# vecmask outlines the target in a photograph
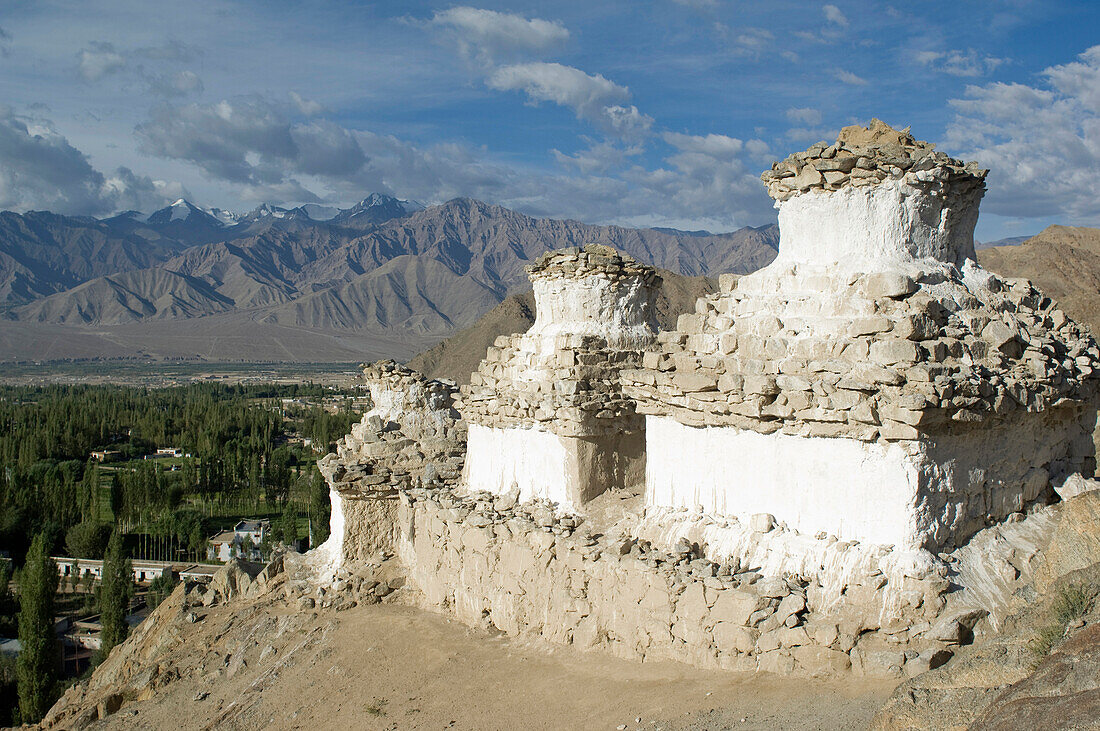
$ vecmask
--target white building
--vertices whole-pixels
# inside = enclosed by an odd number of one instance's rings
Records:
[[[258,560],[262,558],[260,546],[267,538],[270,531],[270,521],[266,519],[240,521],[230,530],[221,532],[210,538],[207,554],[208,560],[216,560],[224,563],[238,557],[248,560]]]

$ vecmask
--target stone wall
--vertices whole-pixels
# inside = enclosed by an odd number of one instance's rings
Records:
[[[865,566],[847,576],[842,595],[826,591],[815,574],[766,575],[735,559],[717,563],[702,557],[700,547],[684,540],[666,550],[613,530],[591,532],[581,516],[557,514],[543,501],[516,503],[513,497],[415,489],[402,492],[398,554],[426,605],[474,625],[492,625],[509,634],[604,651],[635,660],[669,659],[704,667],[817,675],[851,672],[875,676],[913,675],[950,657],[952,645],[985,613],[981,609],[945,614],[943,595],[949,583],[937,574],[907,581],[901,573],[889,580],[882,572]],[[882,598],[887,581],[898,581],[897,594],[908,595],[908,605],[884,613]],[[756,534],[760,545],[770,542],[766,535]]]

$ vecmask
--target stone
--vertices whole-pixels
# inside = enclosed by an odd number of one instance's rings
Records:
[[[747,626],[753,613],[760,609],[763,603],[760,596],[756,593],[737,589],[727,589],[718,593],[710,612],[710,616],[723,623],[733,626]]]
[[[721,621],[714,625],[712,633],[716,647],[722,652],[730,653],[734,652],[742,654],[748,654],[754,649],[756,640],[752,630],[735,622]]]
[[[775,525],[775,517],[767,513],[758,513],[751,516],[750,521],[750,526],[753,531],[761,533],[766,533],[772,530]]]
[[[799,671],[812,677],[830,677],[839,675],[849,670],[851,666],[851,660],[847,654],[837,650],[807,644],[792,648],[791,654],[796,662]]]
[[[922,354],[920,346],[909,340],[897,338],[874,341],[870,347],[870,357],[872,361],[881,365],[893,365],[899,363],[914,363],[920,361]]]
[[[864,278],[862,288],[865,295],[872,299],[895,298],[900,298],[913,293],[917,290],[916,282],[909,276],[893,272],[875,272],[868,275]]]

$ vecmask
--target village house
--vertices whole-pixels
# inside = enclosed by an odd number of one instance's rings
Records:
[[[266,539],[270,531],[270,521],[265,519],[247,520],[238,522],[232,530],[223,531],[210,538],[207,554],[207,559],[227,562],[236,556],[254,561],[262,558],[259,547]]]

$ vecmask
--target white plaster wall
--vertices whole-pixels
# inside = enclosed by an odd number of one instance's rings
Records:
[[[472,490],[503,494],[518,488],[521,501],[535,498],[550,499],[568,509],[578,507],[571,504],[568,477],[572,472],[569,468],[569,455],[564,439],[552,433],[532,428],[495,428],[469,423],[464,483]]]
[[[311,557],[314,566],[322,580],[327,581],[332,579],[336,571],[342,567],[344,562],[345,520],[343,499],[337,491],[330,486],[329,490],[331,507],[330,512],[330,531],[328,539],[316,548],[306,554]]]
[[[822,530],[843,539],[896,545],[903,549],[919,549],[917,499],[921,481],[920,463],[905,443],[865,443],[856,440],[765,434],[728,427],[697,428],[685,426],[668,417],[646,416],[646,504],[745,518],[756,513],[771,513],[791,528],[811,536]]]
[[[900,180],[892,180],[876,185],[843,188],[839,191],[806,193],[776,204],[781,235],[779,254],[771,266],[780,267],[792,264],[830,264],[847,271],[880,269],[889,262],[900,263],[917,259],[932,259],[961,265],[964,260],[974,258],[973,229],[977,219],[981,189],[965,196],[934,196]]]
[[[532,282],[536,303],[536,320],[527,334],[545,340],[550,340],[559,335],[576,334],[604,336],[613,347],[641,347],[653,340],[657,331],[654,306],[656,293],[655,287],[645,285],[641,278],[624,279],[614,283],[605,277],[592,276],[581,279],[562,277],[533,278]]]

